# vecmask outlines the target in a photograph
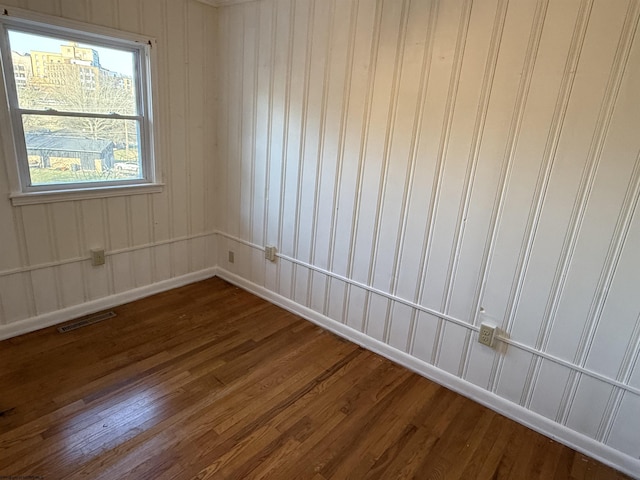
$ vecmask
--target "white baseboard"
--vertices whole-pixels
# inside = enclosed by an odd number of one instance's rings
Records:
[[[524,408],[475,385],[362,333],[306,307],[228,271],[218,267],[217,276],[266,300],[306,319],[334,333],[409,369],[497,412],[546,436],[635,478],[640,478],[640,460],[636,459],[536,413]]]
[[[51,326],[76,318],[120,305],[165,291],[215,276],[217,270],[215,266],[206,269],[162,281],[91,301],[23,320],[0,326],[0,340],[20,335]]]
[[[9,324],[0,326],[0,340],[31,332],[99,311],[117,306],[191,283],[217,276],[266,300],[306,319],[338,335],[403,366],[544,435],[602,462],[632,477],[640,479],[640,461],[507,400],[399,350],[375,339],[267,289],[219,267],[213,267],[124,292]]]

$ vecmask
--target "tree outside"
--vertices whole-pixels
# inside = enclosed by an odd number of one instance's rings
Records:
[[[138,121],[131,120],[47,114],[46,110],[60,112],[137,115],[135,92],[132,78],[103,68],[96,51],[73,43],[59,46],[62,53],[35,51],[21,57],[31,56],[32,70],[25,80],[16,83],[20,109],[45,111],[41,114],[22,114],[23,124],[27,146],[32,184],[44,184],[115,180],[141,178],[139,160]],[[134,56],[128,52],[121,52],[125,55]]]

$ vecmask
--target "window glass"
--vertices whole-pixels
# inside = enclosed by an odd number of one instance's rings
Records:
[[[9,29],[9,38],[15,77],[20,79],[16,84],[19,108],[40,110],[51,109],[58,111],[130,115],[137,115],[135,83],[134,85],[135,57],[134,52],[85,44],[59,38],[18,31]]]
[[[69,117],[38,115],[23,115],[23,121],[30,176],[33,185],[47,185],[63,183],[79,183],[130,180],[143,178],[140,160],[139,136],[137,122],[129,120],[111,119],[88,117]]]
[[[17,161],[18,185],[24,193],[42,193],[73,189],[89,189],[100,186],[130,186],[148,184],[156,181],[150,116],[149,77],[150,42],[115,31],[113,38],[103,31],[94,33],[88,24],[86,30],[23,21],[9,16],[0,17],[0,49],[10,117]]]

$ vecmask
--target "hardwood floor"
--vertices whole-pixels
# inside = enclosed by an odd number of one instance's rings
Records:
[[[117,317],[61,335],[54,327],[0,342],[0,476],[40,476],[48,480],[60,478],[118,479],[344,479],[474,479],[619,479],[627,477],[357,346],[343,340],[283,310],[218,279],[211,279],[116,308]]]

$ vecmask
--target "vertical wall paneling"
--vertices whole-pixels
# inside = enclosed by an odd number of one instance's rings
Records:
[[[0,217],[4,219],[9,219],[9,221],[4,222],[3,226],[0,230],[0,245],[2,245],[2,254],[0,254],[0,270],[8,270],[19,267],[23,262],[21,251],[21,243],[19,240],[18,227],[15,214],[9,202],[0,202]],[[3,182],[7,182],[6,176],[2,175]]]
[[[57,313],[69,308],[84,312],[115,301],[135,289],[149,292],[156,288],[167,288],[184,278],[198,278],[198,271],[212,273],[216,254],[206,260],[208,246],[215,244],[214,233],[215,199],[209,201],[205,192],[214,178],[213,165],[215,142],[204,130],[212,127],[211,114],[216,103],[215,52],[211,47],[216,39],[217,9],[191,0],[137,0],[129,1],[61,0],[53,2],[22,0],[10,3],[21,8],[152,36],[157,39],[157,76],[153,79],[157,95],[155,118],[161,128],[158,132],[159,145],[157,159],[162,167],[165,190],[161,194],[128,196],[14,207],[8,201],[9,186],[5,173],[0,174],[0,217],[4,226],[0,235],[0,336],[14,335],[63,318]],[[89,250],[104,247],[106,254],[106,266],[92,267],[89,261]]]
[[[159,150],[165,190],[159,194],[11,207],[7,176],[0,172],[0,244],[0,333],[31,329],[65,309],[91,305],[212,273],[211,267],[327,322],[341,332],[365,344],[382,345],[403,361],[496,395],[485,397],[511,411],[540,414],[581,446],[630,471],[640,472],[636,413],[640,400],[640,301],[634,289],[640,279],[639,234],[640,162],[638,76],[640,70],[639,1],[575,0],[268,0],[241,2],[216,8],[191,0],[8,0],[11,5],[156,37]],[[504,349],[492,350],[476,343],[479,322],[496,323],[506,341]],[[92,268],[88,256],[93,247],[107,250],[107,265]],[[275,264],[264,260],[264,245],[276,245],[279,255]]]
[[[486,223],[483,219],[476,223],[474,220],[482,216],[482,212],[474,212],[471,208],[472,195],[480,190],[473,188],[483,169],[478,167],[481,141],[486,145],[492,145],[490,135],[484,135],[495,79],[499,52],[504,58],[507,47],[500,48],[505,25],[507,10],[507,3],[498,3],[490,39],[486,62],[484,66],[483,78],[464,179],[455,232],[453,238],[453,247],[450,257],[443,303],[443,311],[459,318],[468,318],[472,324],[477,305],[472,305],[474,295],[473,290],[477,281],[477,259],[479,255],[475,252],[467,259],[465,255],[466,251],[465,233],[472,238],[478,238],[484,233],[483,228]],[[455,342],[468,342],[471,333],[456,327],[447,327],[454,328],[456,336]],[[436,355],[440,355],[442,350],[449,348],[443,341],[441,351],[436,351]],[[464,365],[458,364],[458,375],[462,373]],[[481,203],[480,198],[475,198],[474,205]],[[503,98],[508,97],[508,90],[503,92]],[[478,231],[473,228],[478,224],[482,225]],[[446,324],[442,337],[448,333]],[[455,369],[455,363],[451,363],[451,370]],[[485,183],[491,185],[491,179]],[[463,351],[465,347],[458,344]]]
[[[396,120],[402,113],[399,103],[400,93],[400,82],[402,78],[402,70],[405,65],[406,44],[408,36],[407,30],[409,15],[409,2],[400,2],[395,13],[399,24],[395,46],[395,59],[390,87],[390,97],[386,108],[387,124],[380,136],[384,144],[375,147],[380,148],[381,164],[374,212],[373,225],[373,231],[378,232],[373,239],[370,251],[366,283],[377,286],[376,277],[384,277],[382,290],[389,288],[389,275],[386,271],[381,275],[378,266],[383,258],[388,258],[386,246],[383,241],[381,247],[381,233],[386,211],[392,207],[388,205],[385,210],[385,195],[389,196],[389,192],[395,190],[388,185],[394,179],[389,177],[390,168],[396,166],[394,170],[400,173],[406,170],[406,165],[392,165],[391,153],[396,129]],[[379,339],[388,338],[387,331],[388,325],[386,321],[391,305],[387,300],[370,295],[367,291],[365,299],[365,307],[363,313],[363,330]],[[385,249],[385,255],[378,258],[379,248]],[[401,161],[406,162],[406,156],[398,156]],[[394,51],[390,47],[389,54]],[[388,89],[383,85],[383,90]],[[402,125],[397,125],[399,130]],[[379,315],[373,312],[380,312]]]
[[[463,59],[471,17],[472,3],[466,0],[462,5],[449,4],[439,19],[445,25],[439,32],[443,43],[438,45],[439,60],[449,59],[451,71],[444,70],[442,75],[448,75],[448,81],[444,78],[434,84],[448,93],[440,97],[445,101],[434,105],[435,99],[427,97],[430,106],[435,109],[436,115],[441,112],[442,117],[436,117],[442,124],[426,122],[424,132],[426,136],[424,144],[427,149],[422,154],[432,158],[433,170],[427,214],[423,221],[425,226],[423,233],[417,285],[414,296],[418,304],[424,305],[434,234],[437,208],[440,201],[444,171],[444,161],[450,139],[454,116],[454,108],[457,101],[462,71]],[[440,338],[443,326],[441,319],[421,312],[417,317],[418,325],[410,350],[416,349],[416,341],[421,343],[418,348],[421,352],[420,358],[434,364],[437,356],[436,339]],[[416,321],[414,311],[412,321]],[[453,44],[453,53],[450,49]]]
[[[216,195],[215,165],[218,161],[217,150],[217,134],[218,89],[219,81],[217,54],[218,48],[212,49],[209,42],[217,42],[217,9],[204,9],[204,34],[205,40],[203,48],[210,60],[203,63],[203,81],[206,86],[205,91],[205,108],[203,112],[204,130],[204,166],[205,202],[204,206],[205,220],[204,232],[212,232],[216,227],[217,210],[216,206],[218,202]],[[206,266],[215,266],[215,258],[212,263]],[[208,249],[211,242],[205,241]],[[214,252],[207,257],[216,257]]]
[[[331,82],[333,56],[331,50],[335,28],[334,19],[335,1],[329,2],[316,2],[315,7],[320,10],[314,16],[321,25],[314,29],[318,36],[314,39],[314,50],[310,59],[317,70],[311,72],[311,79],[320,83],[310,88],[316,95],[309,108],[315,107],[317,115],[316,121],[312,124],[314,128],[309,127],[309,158],[305,167],[306,172],[313,171],[313,176],[307,176],[307,182],[303,186],[303,192],[307,199],[306,206],[306,213],[302,213],[300,217],[305,223],[303,228],[298,223],[298,242],[302,240],[304,256],[309,262],[314,263],[315,252],[318,235],[318,214],[320,210],[320,195],[322,191],[322,179],[327,169],[324,152],[327,127],[327,109],[329,98],[329,86]],[[322,305],[324,301],[324,286],[323,279],[315,276],[310,270],[306,280],[308,284],[306,295],[305,304],[309,306],[315,306],[315,310],[322,310]],[[317,50],[325,54],[316,55]],[[316,162],[312,162],[315,156]]]
[[[27,8],[36,11],[52,15],[60,15],[60,0],[25,0],[18,6]]]
[[[493,251],[488,261],[486,281],[481,300],[488,319],[494,319],[511,336],[514,328],[515,307],[521,286],[527,257],[527,241],[534,229],[535,211],[532,207],[542,188],[541,179],[547,169],[546,164],[540,165],[536,159],[543,156],[546,139],[551,139],[546,130],[535,127],[551,121],[551,125],[557,125],[556,117],[561,112],[562,96],[555,97],[549,93],[562,91],[569,79],[571,63],[566,62],[573,31],[565,27],[570,20],[575,23],[579,6],[577,2],[569,3],[551,2],[547,8],[527,95],[528,101],[523,104],[517,141],[512,147],[510,163],[495,229]],[[512,361],[505,363],[503,357],[496,357],[491,373],[490,384],[493,390],[515,401],[519,401],[527,374],[522,372],[522,361],[529,357],[518,354]],[[545,71],[562,71],[566,72],[561,76],[544,75]],[[527,180],[538,177],[538,181],[534,183]],[[511,284],[510,288],[503,288],[504,283]],[[523,215],[522,211],[529,211],[528,216]],[[505,311],[501,318],[496,314]],[[518,328],[528,323],[519,323]]]
[[[414,121],[414,127],[416,131],[415,160],[410,173],[412,177],[407,194],[405,233],[399,245],[399,263],[393,279],[396,284],[396,294],[422,304],[427,261],[427,254],[441,179],[443,154],[449,131],[452,109],[456,96],[462,55],[471,8],[471,2],[432,3],[432,35],[424,54],[432,57],[427,66],[428,80],[420,107],[421,111]],[[432,360],[433,332],[438,323],[435,318],[413,309],[406,321],[409,325],[408,351],[427,361]],[[406,252],[420,252],[419,257],[404,254]],[[437,92],[443,88],[450,93],[444,96]],[[397,316],[393,318],[394,325],[401,322]]]
[[[399,147],[399,151],[390,153],[392,160],[397,156],[401,159],[406,157],[407,165],[403,182],[399,176],[396,184],[402,186],[400,205],[399,222],[395,239],[390,235],[387,245],[383,250],[386,259],[392,262],[386,266],[390,269],[390,291],[395,295],[401,287],[399,278],[403,259],[403,245],[407,240],[410,211],[409,206],[416,177],[417,155],[421,129],[424,121],[425,107],[425,98],[432,72],[430,67],[433,58],[435,29],[439,11],[438,1],[426,3],[410,3],[409,18],[413,24],[406,41],[410,48],[407,57],[407,64],[403,70],[401,90],[398,98],[407,104],[399,103],[405,108],[397,116],[401,123],[396,130],[402,142]],[[415,331],[415,309],[409,309],[405,306],[389,303],[387,314],[389,320],[385,326],[385,338],[388,343],[403,351],[409,351]],[[418,27],[427,24],[426,32]],[[380,228],[382,233],[387,231],[384,225]],[[413,78],[419,78],[418,85],[414,83]],[[394,252],[393,256],[385,254],[390,250]],[[394,216],[390,214],[390,221],[393,222]],[[411,298],[410,294],[405,296]]]
[[[584,223],[589,195],[593,193],[598,156],[597,152],[611,113],[609,105],[616,87],[615,77],[620,77],[615,60],[623,44],[617,35],[602,41],[605,32],[624,30],[625,8],[609,9],[606,13],[600,10],[605,6],[597,3],[592,9],[592,14],[584,40],[580,62],[577,66],[577,72],[589,72],[587,82],[584,75],[576,75],[571,98],[568,103],[562,131],[566,133],[560,137],[556,152],[556,159],[542,208],[537,238],[532,247],[532,266],[529,287],[548,293],[544,312],[545,326],[538,332],[543,348],[556,356],[575,358],[579,340],[572,326],[577,324],[572,318],[583,318],[588,314],[580,304],[586,300],[582,293],[590,292],[589,296],[593,298],[595,293],[590,285],[599,266],[596,260],[599,256],[598,248],[604,235],[591,239],[589,270],[580,272],[581,278],[572,280],[569,268],[580,260],[580,252],[576,250]],[[541,368],[533,372],[531,404],[533,409],[543,409],[546,413],[557,408],[556,418],[563,421],[563,411],[568,402],[569,386],[556,406],[550,397],[544,398],[545,382],[555,382],[559,379],[548,369]],[[599,98],[599,108],[586,114],[581,105],[582,99]],[[548,242],[551,229],[556,233],[565,232],[562,242]],[[553,259],[557,262],[552,277],[549,270],[543,272],[539,269]],[[567,303],[562,300],[573,295],[571,311],[564,310]],[[590,321],[581,320],[582,325],[588,330]],[[607,232],[609,227],[601,225],[598,231]],[[557,346],[562,336],[562,354]],[[553,212],[544,206],[554,204]],[[577,287],[582,292],[575,296]],[[570,373],[569,384],[574,373]]]
[[[328,240],[326,255],[326,269],[334,271],[334,255],[337,237],[336,232],[339,209],[339,194],[343,179],[345,151],[347,115],[351,108],[353,71],[354,57],[356,45],[356,38],[359,2],[352,2],[351,8],[349,12],[349,20],[347,34],[346,55],[344,66],[344,80],[343,84],[338,83],[336,89],[342,87],[342,91],[331,98],[340,98],[341,102],[335,108],[339,109],[339,118],[335,150],[336,164],[335,178],[332,183],[330,204],[331,208],[329,215],[330,221],[328,227]],[[331,307],[335,308],[332,318],[345,319],[342,313],[338,316],[335,311],[343,312],[343,304],[339,304],[330,300],[338,295],[332,295],[332,288],[340,292],[345,292],[345,284],[336,284],[331,278],[325,290],[324,304],[322,312],[328,315]],[[340,38],[334,31],[334,38]],[[318,264],[323,265],[320,258]],[[332,52],[337,51],[333,47]],[[320,221],[320,214],[317,219]],[[334,16],[337,16],[334,10]]]
[[[220,7],[218,17],[219,68],[218,153],[219,255],[235,250],[235,265],[218,258],[221,270],[267,294],[340,325],[336,329],[362,341],[383,342],[403,360],[423,362],[534,412],[576,433],[638,458],[640,445],[622,420],[637,403],[640,304],[630,289],[637,284],[637,205],[640,194],[637,97],[639,1],[608,2],[604,0],[471,1],[403,0],[264,0]],[[476,343],[480,322],[495,323],[506,340],[505,348],[494,351]],[[264,244],[275,244],[280,254],[275,265],[262,259]]]
[[[472,202],[470,216],[481,220],[479,227],[486,240],[481,244],[471,236],[468,241],[472,262],[476,262],[478,283],[467,294],[471,304],[470,311],[473,321],[477,324],[480,315],[484,321],[484,293],[491,260],[495,251],[496,235],[503,208],[506,185],[512,169],[514,150],[518,142],[536,60],[548,6],[548,1],[540,1],[535,4],[522,5],[509,11],[504,35],[515,40],[503,47],[497,68],[495,90],[506,94],[496,96],[489,113],[502,125],[510,125],[491,135],[488,131],[479,158],[478,184],[482,189],[475,188],[475,198]],[[468,333],[465,345],[466,354],[462,368],[462,375],[471,382],[486,387],[493,371],[502,357],[491,355],[486,349],[482,349],[474,342],[476,337]],[[529,36],[515,35],[515,30],[530,18],[531,24]],[[519,65],[523,72],[518,82],[513,82],[512,65]],[[494,168],[492,158],[502,158],[499,169]]]
[[[188,58],[185,44],[186,14],[186,4],[182,2],[166,1],[167,9],[164,25],[168,33],[168,40],[165,44],[166,80],[168,84],[167,100],[169,140],[170,144],[167,160],[170,166],[172,214],[171,224],[173,236],[182,237],[188,234],[189,217],[188,212],[189,196],[187,191],[188,185],[187,129],[184,105],[187,99],[187,91],[185,80]],[[171,275],[176,275],[178,267],[174,244],[170,244],[171,257],[170,261]],[[180,62],[186,68],[173,68],[175,62]]]
[[[368,2],[354,2],[350,12],[351,20],[349,27],[349,42],[345,81],[345,90],[342,96],[343,113],[340,124],[338,154],[338,172],[334,186],[335,196],[333,203],[329,257],[328,262],[331,269],[343,273],[351,269],[349,256],[334,253],[341,249],[347,253],[355,232],[355,216],[348,219],[345,215],[354,215],[349,205],[353,205],[357,198],[362,169],[362,158],[356,150],[350,151],[346,149],[355,142],[361,143],[366,139],[364,130],[368,111],[368,101],[375,72],[370,60],[376,55],[377,43],[375,39],[379,33],[380,8],[373,9]],[[339,318],[346,322],[345,310],[349,307],[345,294],[345,284],[332,281],[327,292],[327,298],[325,305],[342,297],[339,302],[343,312]],[[360,61],[354,70],[353,63],[357,57]]]
[[[160,111],[154,113],[155,118],[159,120],[161,129],[165,130],[170,127],[169,102],[170,92],[168,81],[169,60],[168,41],[163,33],[168,31],[167,24],[168,20],[167,1],[160,1],[144,0],[142,4],[143,15],[142,20],[144,30],[157,39],[158,76],[157,87],[157,99]],[[169,155],[171,151],[169,135],[164,134],[158,143],[161,149],[158,159],[166,186],[164,191],[160,194],[152,196],[150,210],[152,225],[150,236],[154,242],[163,241],[177,236],[174,231],[173,182],[169,181],[173,176],[173,163]]]
[[[227,161],[228,163],[226,132],[228,128],[226,120],[229,107],[229,103],[226,99],[224,102],[220,94],[218,106],[216,110],[218,127],[215,133],[217,141],[217,153],[220,160],[216,168],[217,174],[214,179],[216,187],[217,197],[217,204],[216,223],[222,230],[228,230],[226,222],[228,198],[227,197]],[[220,67],[220,73],[218,77],[218,89],[226,95],[229,75],[227,69],[222,67],[227,64],[227,56],[226,47],[229,41],[228,25],[227,18],[229,11],[228,9],[222,9],[218,16],[218,47],[216,51],[217,63]]]
[[[320,2],[316,0],[312,5],[309,16],[313,28],[307,51],[306,100],[304,146],[302,160],[302,169],[298,184],[297,195],[296,227],[294,241],[295,257],[310,263],[316,234],[317,216],[319,185],[323,166],[322,141],[326,125],[326,113],[328,80],[330,73],[330,62],[331,56],[328,50],[332,40],[333,28],[331,21],[333,17],[332,12],[335,7],[334,2]],[[294,271],[295,297],[299,303],[309,306],[314,288],[312,272],[307,269],[305,273],[297,267]]]
[[[525,138],[521,144],[523,148],[527,141],[532,142],[532,147],[540,146],[545,149],[541,153],[544,162],[539,167],[535,186],[530,202],[529,215],[527,219],[525,234],[519,247],[519,255],[516,266],[516,275],[509,298],[503,327],[512,335],[519,336],[520,328],[539,323],[522,321],[517,322],[515,316],[519,313],[528,311],[519,308],[529,267],[533,244],[539,223],[544,196],[548,186],[558,142],[560,137],[570,95],[591,9],[591,5],[583,1],[578,7],[573,33],[567,31],[561,39],[553,36],[558,34],[553,28],[556,24],[552,23],[548,38],[543,38],[544,59],[548,61],[557,61],[559,66],[564,64],[564,70],[559,87],[548,82],[557,78],[534,78],[532,102],[544,93],[537,88],[551,87],[552,92],[558,91],[555,105],[549,100],[547,104],[552,112],[549,129],[545,139],[540,135],[534,139]],[[564,46],[569,38],[568,53],[555,56],[547,53],[546,49],[557,49],[559,45]],[[560,25],[561,17],[568,18],[571,12],[566,11],[554,12],[558,29],[567,30]],[[523,404],[530,404],[529,387],[525,387],[522,397]],[[531,372],[528,373],[526,385],[531,385]],[[542,340],[538,338],[536,348],[542,348]],[[529,166],[523,162],[520,168],[525,168]],[[534,118],[538,121],[545,121],[544,118]],[[543,305],[544,300],[540,299],[538,305]],[[539,362],[539,358],[535,356],[534,361]]]
[[[40,293],[35,298],[35,313],[40,314],[60,309],[61,302],[59,292],[55,285],[57,285],[56,281],[55,268],[47,268],[34,271],[31,273],[31,277],[34,290]]]
[[[5,324],[26,319],[32,315],[31,309],[37,310],[37,308],[49,305],[55,307],[59,305],[55,294],[55,290],[49,286],[45,291],[45,298],[37,303],[33,307],[30,305],[31,301],[29,290],[32,286],[29,273],[17,273],[0,277],[0,290],[2,293],[2,312],[4,316],[3,323]],[[35,281],[39,282],[42,277],[36,277]],[[49,278],[54,279],[53,274]]]
[[[280,244],[283,253],[297,258],[297,249],[296,240],[300,206],[299,195],[303,174],[304,157],[306,153],[306,135],[309,86],[309,60],[314,29],[313,22],[313,7],[315,0],[294,1],[291,11],[290,66],[286,133],[284,143],[282,198],[280,213]],[[297,268],[285,262],[279,265],[280,291],[289,297],[295,295],[295,273]]]
[[[267,173],[269,169],[269,137],[271,97],[270,93],[272,82],[273,65],[272,58],[273,50],[272,31],[274,27],[272,20],[273,5],[261,2],[256,9],[256,20],[257,24],[255,37],[256,43],[253,49],[255,57],[254,81],[255,95],[254,101],[255,116],[252,151],[254,161],[252,165],[252,174],[254,181],[252,195],[251,242],[261,245],[266,245],[266,225],[265,218],[267,207]],[[263,271],[265,265],[261,261],[255,267]]]
[[[86,3],[87,20],[99,25],[110,27],[116,24],[115,17],[116,19],[116,1],[107,2],[100,0],[89,0],[84,3]]]
[[[292,3],[285,0],[280,0],[273,5],[272,70],[270,97],[270,112],[268,164],[270,165],[267,182],[267,209],[265,217],[266,227],[266,242],[280,247],[281,236],[280,231],[283,175],[284,171],[283,159],[288,109],[288,90],[290,75],[291,52],[292,44],[290,37],[292,31],[291,18],[293,7]],[[265,284],[271,290],[277,291],[279,287],[279,265],[268,264],[265,273]],[[224,68],[224,63],[220,66]]]
[[[240,199],[240,227],[239,234],[241,238],[251,239],[255,183],[255,159],[254,154],[256,111],[256,75],[257,65],[255,52],[259,25],[257,14],[257,9],[245,6],[243,10],[242,21],[243,38],[241,55],[243,60],[242,72],[241,118],[242,131],[248,131],[247,135],[240,135],[242,158],[240,178],[240,192],[247,192],[249,195],[242,195]]]
[[[611,171],[600,170],[600,175],[594,175],[589,201],[593,205],[604,209],[609,203],[620,212],[612,231],[610,241],[600,243],[598,251],[593,244],[585,248],[585,242],[577,242],[572,261],[572,269],[583,281],[587,278],[592,278],[592,300],[586,316],[587,322],[582,329],[577,345],[574,361],[582,367],[586,362],[599,325],[603,319],[602,314],[621,256],[623,247],[627,241],[629,231],[639,195],[636,159],[628,156],[626,162],[618,161],[614,172],[622,177],[601,179]],[[614,111],[624,78],[634,36],[638,26],[638,14],[633,10],[639,6],[630,1],[625,19],[608,83],[607,93],[598,122],[598,129],[592,141],[592,146],[589,153],[595,163],[606,162],[604,146],[606,138],[614,125],[613,120]],[[573,372],[570,386],[566,394],[567,400],[559,414],[562,420],[576,429],[587,430],[593,436],[599,435],[605,422],[593,420],[594,405],[578,407],[575,402],[576,398],[585,398],[584,394],[578,396],[578,390],[587,380]],[[583,235],[593,236],[606,226],[595,207],[583,214],[582,227]],[[621,184],[628,178],[629,183],[621,202],[620,195],[613,195],[608,186],[613,182]],[[599,397],[605,403],[612,393],[610,386],[600,384],[597,393],[590,394],[592,399]],[[570,308],[568,303],[580,301],[569,297],[570,291],[562,294],[568,299],[559,307],[561,317],[578,316],[572,313],[561,310]],[[591,273],[588,268],[599,250],[599,259],[604,255],[604,259],[598,273],[597,282],[595,272]],[[594,212],[593,218],[588,214]]]
[[[346,256],[339,255],[342,261],[345,274],[349,278],[353,277],[357,280],[363,280],[361,273],[358,279],[354,276],[355,250],[355,244],[357,240],[357,229],[361,207],[364,170],[365,147],[371,122],[371,104],[373,97],[375,81],[378,51],[379,51],[383,5],[377,1],[373,9],[370,1],[368,5],[359,4],[364,8],[359,8],[358,12],[369,25],[368,32],[360,37],[358,48],[363,48],[362,61],[367,62],[363,77],[356,79],[362,82],[364,96],[360,98],[360,104],[353,102],[354,112],[353,111],[354,122],[347,126],[349,135],[355,137],[345,140],[354,147],[354,151],[345,151],[347,165],[355,163],[351,179],[343,174],[343,180],[351,181],[350,189],[345,192],[344,201],[352,201],[353,209],[343,208],[343,212],[351,218],[347,221],[338,220],[338,225],[345,229],[338,236],[338,241],[347,252]],[[343,322],[360,331],[364,328],[362,314],[365,299],[363,289],[353,288],[347,283],[344,295],[343,312],[342,316]],[[356,91],[352,84],[351,93]]]
[[[60,0],[60,14],[64,17],[80,21],[86,21],[88,17],[87,13],[88,7],[86,0]]]

